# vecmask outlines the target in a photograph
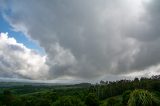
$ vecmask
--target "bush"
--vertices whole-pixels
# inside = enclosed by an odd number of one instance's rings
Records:
[[[125,105],[127,105],[128,101],[129,100],[131,91],[129,90],[127,91],[125,91],[122,95],[122,103]]]
[[[83,102],[78,98],[77,97],[65,96],[66,97],[62,97],[58,100],[51,105],[53,106],[85,106]]]
[[[128,106],[159,106],[160,104],[159,105],[159,100],[151,93],[145,90],[134,90],[130,95],[129,101],[128,102]]]
[[[85,104],[88,106],[99,106],[99,101],[96,95],[92,93],[89,93],[87,97],[86,96]]]
[[[121,101],[115,98],[116,97],[112,97],[108,99],[107,102],[106,106],[122,106]]]
[[[10,90],[5,90],[3,91],[2,100],[2,104],[7,106],[11,106],[14,100],[15,99]]]

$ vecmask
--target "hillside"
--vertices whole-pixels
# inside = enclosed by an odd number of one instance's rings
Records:
[[[160,101],[160,76],[153,76],[150,78],[139,78],[141,79],[136,78],[133,80],[121,80],[110,82],[112,81],[102,81],[98,84],[83,83],[70,85],[64,85],[37,83],[32,83],[12,82],[0,82],[1,85],[0,90],[0,103],[2,106],[6,105],[7,106],[127,106],[146,106],[147,103],[151,106],[159,106]],[[137,101],[135,105],[132,100]],[[144,101],[142,101],[141,99],[142,97]],[[145,102],[146,99],[147,102]]]

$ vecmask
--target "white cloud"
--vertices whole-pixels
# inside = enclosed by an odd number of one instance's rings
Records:
[[[49,68],[46,64],[46,56],[42,56],[38,54],[32,50],[28,48],[21,43],[17,43],[17,41],[13,38],[8,37],[8,33],[0,33],[0,77],[16,77],[21,78],[38,79],[46,79],[48,76],[48,68]]]
[[[132,72],[128,74],[123,74],[122,76],[126,77],[130,78],[129,77],[131,78],[140,77],[138,78],[143,77],[150,77],[155,75],[159,75],[160,73],[160,64],[156,65],[150,67],[143,70],[137,71],[139,70],[135,70],[135,72]]]

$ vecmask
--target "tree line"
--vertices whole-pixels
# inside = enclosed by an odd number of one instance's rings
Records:
[[[75,87],[71,86],[70,85],[58,88],[59,87],[50,87],[52,86],[46,87],[39,87],[42,89],[38,89],[38,87],[29,86],[9,88],[3,90],[3,93],[0,94],[0,106],[160,106],[160,75],[156,75],[158,76],[153,76],[150,78],[141,77],[140,79],[136,78],[133,80],[129,80],[107,81],[102,81],[101,80],[99,84],[79,84]],[[27,90],[31,90],[32,92],[27,91]]]

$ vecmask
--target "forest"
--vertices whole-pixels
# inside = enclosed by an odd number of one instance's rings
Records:
[[[44,85],[24,84],[8,86],[0,86],[0,106],[160,106],[160,75],[156,75],[149,78],[142,77],[140,78],[136,78],[133,80],[129,80],[107,81],[100,81],[100,82],[96,84],[84,83],[69,85]],[[4,83],[0,85],[5,85]]]

